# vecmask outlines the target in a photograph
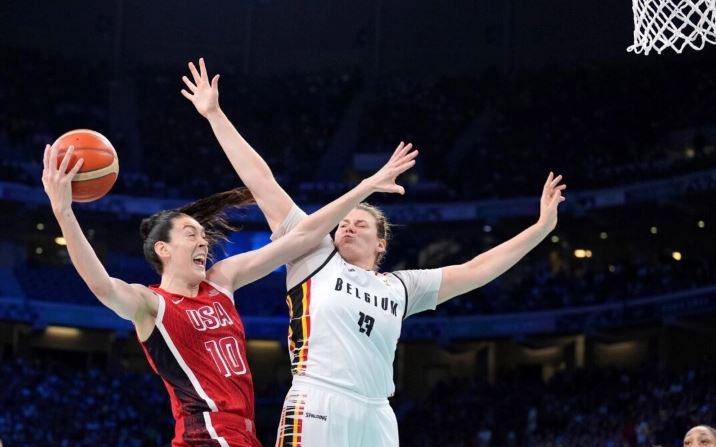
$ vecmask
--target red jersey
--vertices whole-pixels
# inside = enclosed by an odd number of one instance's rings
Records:
[[[235,307],[232,294],[205,280],[200,285],[197,297],[187,297],[170,293],[156,286],[149,286],[159,297],[159,306],[154,329],[149,338],[141,344],[151,366],[162,379],[169,393],[173,415],[176,421],[175,435],[171,447],[200,446],[260,446],[255,434],[253,381],[246,359],[246,347],[244,327]]]

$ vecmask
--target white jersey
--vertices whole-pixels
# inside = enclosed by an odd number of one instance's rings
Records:
[[[327,236],[320,246],[307,255],[288,265],[287,286],[288,290],[287,301],[291,318],[288,337],[293,374],[308,377],[370,398],[389,397],[394,393],[393,362],[403,319],[412,314],[436,307],[442,273],[441,269],[396,271],[392,273],[376,273],[347,263],[336,250],[331,237]],[[272,238],[280,237],[296,225],[306,214],[295,206]]]

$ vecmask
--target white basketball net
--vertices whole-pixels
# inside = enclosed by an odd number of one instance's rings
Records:
[[[700,51],[706,43],[716,44],[716,0],[633,0],[634,28],[634,44],[626,49],[631,52],[647,54],[653,49],[660,54],[664,49],[671,48],[679,54],[687,46]]]

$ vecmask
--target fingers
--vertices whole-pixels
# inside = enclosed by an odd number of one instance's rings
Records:
[[[559,175],[552,179],[552,180],[550,183],[551,186],[554,187],[559,184],[562,180],[562,175]]]
[[[70,161],[74,152],[74,146],[70,145],[65,153],[58,169],[61,173],[63,173],[67,172],[67,169]],[[56,152],[55,150],[55,154],[56,156]]]
[[[405,165],[407,165],[403,170],[413,166],[416,162],[415,158],[419,155],[418,151],[414,151],[410,153],[401,158],[397,163],[396,167],[401,168]]]
[[[417,157],[419,153],[417,150],[413,150],[413,145],[410,143],[400,142],[396,148],[389,161],[377,172],[371,177],[371,181],[376,185],[378,191],[401,194],[405,194],[405,189],[401,186],[395,183],[397,177],[415,165]]]
[[[552,171],[550,171],[544,186],[545,190],[549,187],[553,188],[557,185],[562,181],[563,177],[561,174],[556,176],[554,174]]]
[[[402,142],[396,150],[392,158],[393,159],[397,159],[404,158],[410,156],[414,153],[418,151],[416,150],[413,151],[413,147],[412,143],[408,143],[407,145],[402,145]]]
[[[192,83],[187,77],[188,76],[182,76],[182,80],[189,90],[194,94],[197,88],[196,84]]]
[[[547,192],[554,177],[554,175],[552,171],[550,171],[543,187],[543,191],[546,192]]]
[[[409,154],[411,159],[402,160],[395,165],[390,171],[390,177],[392,180],[392,184],[389,188],[388,192],[397,193],[401,195],[405,195],[405,190],[402,186],[395,183],[397,177],[405,172],[414,166],[416,161],[414,159],[415,156],[417,156],[417,152]]]
[[[390,161],[392,162],[396,160],[400,159],[406,156],[414,148],[412,143],[405,144],[402,140],[391,157]]]
[[[400,155],[403,156],[406,154],[410,153],[413,147],[412,143],[408,143],[408,144],[403,146],[400,152]]]
[[[419,151],[417,149],[410,152],[406,153],[405,158],[412,159],[414,159],[419,153]],[[410,151],[412,148],[413,147],[412,144],[408,144],[405,149],[406,151]]]
[[[411,143],[406,144],[402,142],[401,141],[401,145],[399,145],[401,154],[404,154],[408,152],[413,148],[413,144]]]
[[[49,158],[49,162],[47,167],[50,171],[55,170],[56,170],[57,164],[57,153],[58,149],[55,147],[50,147]]]
[[[555,190],[561,191],[567,188],[565,184],[560,184],[563,179],[562,174],[555,176],[551,170],[543,187],[543,194],[551,195]]]
[[[550,199],[549,207],[556,207],[560,203],[566,200],[566,196],[565,198],[561,193],[561,191],[557,191]]]
[[[209,81],[205,64],[203,58],[200,58],[199,65],[200,67],[198,72],[193,62],[189,62],[188,66],[194,80],[194,83],[186,76],[182,76],[182,80],[188,89],[188,91],[182,90],[182,95],[191,100],[192,96],[196,94],[198,89],[203,85],[209,84],[212,89],[218,89],[218,83],[221,75],[216,75]]]
[[[417,149],[406,154],[401,157],[401,162],[412,162],[413,165],[415,162],[416,157],[419,155],[419,151]]]
[[[50,157],[51,147],[48,143],[46,145],[43,156],[43,169],[46,170],[48,169],[50,165],[49,163]]]
[[[201,77],[195,66],[193,62],[189,62],[188,66],[191,74],[192,74],[194,81],[195,84],[198,84],[201,79]]]
[[[84,158],[80,158],[75,164],[72,168],[68,174],[68,176],[72,179],[74,178],[77,173],[81,168],[84,162]]]
[[[208,76],[205,64],[203,57],[199,59],[200,70],[200,74],[202,79],[208,79]]]
[[[394,151],[389,160],[389,162],[394,160],[397,158],[404,147],[404,143],[401,141]]]
[[[394,177],[396,177],[411,168],[416,164],[415,160],[409,160],[411,161],[404,162],[394,167]]]
[[[188,65],[190,71],[194,79],[195,84],[198,84],[202,80],[208,80],[208,74],[205,63],[203,57],[199,59],[199,71],[193,62],[189,62]]]
[[[412,143],[402,147],[402,141],[396,152],[386,166],[387,167],[395,172],[395,177],[401,173],[404,172],[415,164],[415,159],[420,152],[416,150],[410,151],[412,148]]]
[[[69,177],[70,180],[74,178],[84,164],[84,159],[79,157],[68,173],[68,167],[73,158],[75,148],[70,144],[58,166],[58,156],[59,148],[47,144],[43,155],[43,168],[42,179],[44,184],[47,185],[47,182],[61,181],[64,177]]]
[[[413,146],[411,142],[406,145],[402,142],[401,142],[396,150],[396,152],[391,162],[395,171],[395,176],[399,175],[414,166],[416,162],[415,158],[419,155],[419,150],[412,150]]]

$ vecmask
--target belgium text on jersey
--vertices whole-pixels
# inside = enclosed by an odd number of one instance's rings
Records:
[[[341,278],[336,278],[335,289],[337,291],[345,290],[347,294],[353,295],[357,298],[363,300],[367,303],[372,303],[375,307],[391,313],[392,315],[397,317],[397,313],[398,303],[386,297],[380,298],[367,292],[362,293],[359,288]]]

